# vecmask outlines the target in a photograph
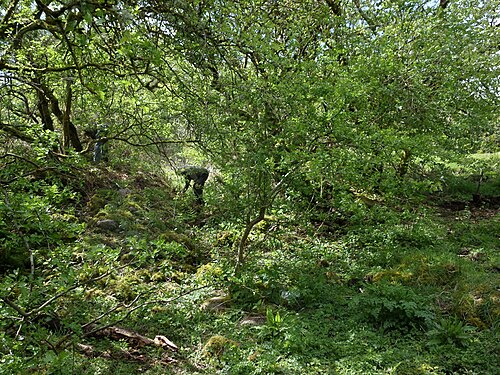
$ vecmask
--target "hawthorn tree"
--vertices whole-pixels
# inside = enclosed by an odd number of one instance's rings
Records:
[[[181,51],[187,58],[187,69],[195,79],[181,80],[188,123],[215,164],[227,175],[230,204],[240,212],[239,219],[244,228],[237,262],[242,261],[248,233],[262,219],[277,197],[276,190],[286,188],[289,198],[295,190],[303,198],[306,191],[320,196],[325,187],[332,189],[329,198],[344,191],[390,197],[401,194],[425,163],[475,151],[482,135],[492,131],[498,106],[498,45],[495,41],[499,31],[495,4],[485,2],[474,8],[462,1],[436,3],[411,1],[364,2],[310,1],[261,2],[203,2],[196,5],[182,1],[187,32],[174,35],[182,40]]]
[[[122,141],[141,146],[164,143],[171,134],[167,121],[179,117],[179,104],[168,90],[174,89],[161,83],[168,83],[169,77],[161,67],[167,56],[162,56],[153,31],[148,29],[146,11],[137,9],[137,1],[120,2],[115,0],[91,1],[13,0],[0,7],[0,41],[3,51],[0,55],[0,87],[2,110],[0,121],[0,136],[14,144],[19,140],[33,146],[41,146],[53,155],[62,155],[71,152],[85,152],[82,136],[85,129],[106,122],[112,131],[110,136]]]

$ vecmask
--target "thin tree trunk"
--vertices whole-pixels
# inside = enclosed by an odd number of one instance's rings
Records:
[[[38,100],[37,107],[40,115],[44,130],[54,131],[54,127],[49,106],[49,102],[46,96],[42,87],[41,81],[39,77],[37,77],[33,80],[37,89],[36,91]]]
[[[294,172],[298,169],[298,165],[287,173],[283,177],[279,182],[272,190],[268,197],[267,202],[260,207],[258,215],[252,220],[248,221],[246,225],[238,246],[238,251],[236,263],[234,273],[238,274],[244,262],[245,258],[245,252],[247,245],[249,236],[251,232],[255,225],[256,225],[265,219],[265,214],[268,208],[271,207],[277,195],[280,191],[283,186],[285,180]]]
[[[238,274],[241,267],[244,262],[245,253],[246,245],[247,247],[248,238],[254,226],[263,221],[265,217],[266,208],[265,206],[260,208],[258,216],[252,220],[247,223],[244,231],[239,243],[238,248],[237,260],[235,268],[235,274]]]
[[[70,131],[70,116],[71,110],[72,94],[71,79],[68,78],[66,81],[66,97],[65,110],[62,117],[63,137],[63,147],[66,151],[72,144],[71,140]]]

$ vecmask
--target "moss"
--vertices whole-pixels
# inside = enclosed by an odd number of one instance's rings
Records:
[[[467,282],[469,283],[459,285],[453,296],[453,301],[452,310],[456,315],[460,316],[470,324],[482,329],[490,327],[496,324],[500,321],[500,294],[496,289],[495,282],[485,282],[479,283]]]
[[[91,196],[87,203],[87,209],[91,215],[95,215],[101,210],[111,201],[115,198],[117,193],[113,190],[105,189],[99,189],[95,194]]]
[[[425,363],[421,365],[414,360],[409,360],[402,362],[398,363],[393,369],[392,373],[399,375],[418,375],[431,374],[438,373],[438,368]]]
[[[87,208],[90,213],[94,215],[95,214],[105,206],[107,201],[104,198],[97,195],[93,195],[87,203]]]
[[[409,285],[420,286],[434,286],[454,288],[464,272],[460,263],[455,260],[446,258],[444,259],[434,257],[430,257],[423,254],[415,254],[410,256],[405,257],[399,265],[392,269],[384,270],[373,275],[373,280],[376,281],[384,280],[392,282],[398,282]]]
[[[204,346],[202,350],[203,357],[211,358],[215,358],[220,359],[226,349],[232,346],[238,346],[238,343],[232,340],[220,335],[216,335],[211,337]]]
[[[439,263],[427,263],[421,262],[415,271],[414,276],[414,281],[419,285],[442,286],[453,286],[456,282],[461,272],[461,268],[458,264],[449,262]]]
[[[175,242],[184,245],[187,249],[191,251],[195,249],[196,247],[194,243],[191,239],[191,238],[184,234],[175,232],[173,231],[167,231],[160,235],[159,238],[160,239],[166,242]]]
[[[396,270],[389,269],[389,270],[382,271],[375,274],[373,276],[372,280],[375,282],[384,281],[400,283],[404,283],[408,282],[411,278],[412,277],[412,273],[404,271]]]

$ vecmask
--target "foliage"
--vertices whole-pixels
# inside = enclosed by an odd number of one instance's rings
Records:
[[[89,211],[89,217],[111,217],[124,223],[122,231],[114,233],[98,231],[87,225],[86,231],[77,233],[79,240],[54,244],[37,265],[35,281],[21,272],[6,274],[2,281],[3,296],[27,312],[36,311],[52,296],[64,293],[39,311],[40,317],[28,326],[18,325],[15,310],[2,302],[2,371],[9,373],[16,371],[71,368],[82,373],[107,372],[112,365],[118,373],[136,372],[143,364],[114,359],[91,358],[69,347],[83,342],[99,352],[124,353],[133,349],[130,343],[86,338],[81,326],[101,315],[103,325],[116,322],[150,335],[164,334],[182,348],[180,353],[170,354],[179,362],[166,365],[152,363],[145,373],[267,373],[320,373],[332,368],[339,373],[440,373],[481,368],[495,374],[496,364],[477,353],[494,351],[495,301],[494,274],[487,270],[494,264],[496,220],[487,218],[477,222],[438,216],[430,209],[363,208],[356,214],[367,219],[352,221],[343,234],[312,236],[304,216],[289,216],[278,212],[254,230],[251,249],[256,255],[246,263],[238,277],[232,274],[231,263],[227,258],[239,233],[234,225],[219,218],[200,228],[191,227],[189,215],[175,214],[177,227],[160,225],[155,218],[166,217],[174,210],[188,210],[181,196],[160,206],[159,189],[143,186],[156,183],[152,178],[134,186],[135,176],[130,181],[118,180],[130,190],[126,196],[111,188],[95,189],[103,203],[99,210]],[[202,301],[216,291],[211,288],[229,290],[228,299],[223,310],[215,312],[198,308]],[[211,355],[204,355],[204,348],[211,338],[219,336],[229,340]],[[181,286],[189,288],[211,285],[170,303],[160,302],[178,294]],[[240,325],[240,319],[249,313],[263,317],[263,325],[252,327]],[[461,255],[462,247],[482,247],[487,256],[480,261],[468,254]],[[72,333],[70,342],[56,354],[50,348],[63,340],[69,329]],[[463,320],[435,320],[439,312],[461,316]],[[150,358],[163,358],[164,352],[149,349],[143,353]],[[67,199],[52,202],[53,211],[67,205]],[[137,230],[147,217],[150,224]],[[135,207],[132,214],[126,212],[125,207]],[[479,328],[469,332],[471,324]]]
[[[42,261],[48,250],[65,242],[76,240],[84,227],[74,215],[74,210],[68,206],[77,199],[77,194],[66,188],[62,188],[56,184],[48,184],[42,181],[32,183],[28,181],[19,181],[12,188],[3,190],[3,198],[0,202],[0,231],[2,235],[0,241],[0,260],[3,269],[23,267],[30,264],[30,254],[36,253],[37,263]]]
[[[284,333],[286,329],[284,323],[284,318],[282,318],[279,312],[273,313],[272,308],[266,308],[266,324],[260,327],[260,333],[263,339],[267,338],[265,336],[270,336],[271,338],[275,338],[280,335]]]
[[[500,373],[496,359],[500,311],[498,289],[498,111],[499,105],[498,2],[439,1],[185,1],[49,1],[13,0],[0,6],[0,373],[291,374],[399,374]],[[209,168],[204,207],[194,205],[192,196],[178,193],[182,183],[174,171],[191,162]],[[92,151],[98,142],[109,149],[109,159],[93,163]],[[223,296],[223,305],[214,310],[205,306],[215,296]],[[122,329],[130,335],[116,339],[112,327]],[[147,345],[131,338],[136,332],[146,339]],[[167,338],[179,347],[164,346]]]
[[[465,324],[457,318],[445,319],[443,318],[438,321],[433,323],[432,328],[426,333],[429,337],[429,345],[448,345],[465,346],[471,338],[470,333],[474,331],[474,327],[469,326]]]
[[[412,289],[396,284],[379,283],[372,285],[367,285],[364,289],[362,295],[355,296],[352,301],[352,308],[358,311],[360,318],[383,330],[399,330],[422,329],[433,319],[434,315],[428,301],[424,298],[415,293]]]

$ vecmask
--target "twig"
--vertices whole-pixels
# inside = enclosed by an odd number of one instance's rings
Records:
[[[142,147],[146,147],[155,145],[170,144],[179,144],[192,143],[196,143],[200,141],[196,140],[164,140],[152,141],[148,143],[137,143],[133,142],[126,138],[114,137],[108,137],[110,138],[106,138],[106,140],[114,140],[121,141],[128,144],[132,146]]]
[[[27,314],[32,315],[39,312],[48,305],[57,299],[65,295],[71,291],[80,287],[97,281],[100,280],[105,277],[109,276],[114,270],[109,270],[103,274],[90,279],[81,283],[78,283],[67,289],[55,295],[49,299],[37,308],[33,310],[32,310]],[[129,265],[130,263],[126,264],[118,269],[121,269]]]
[[[1,297],[1,300],[7,305],[16,311],[22,316],[26,319],[29,317],[29,314],[25,312],[22,308],[13,302],[7,297]]]
[[[209,287],[211,285],[206,285],[189,290],[169,299],[163,300],[157,300],[147,301],[134,307],[127,311],[127,313],[121,318],[112,323],[106,325],[102,327],[95,329],[87,334],[91,334],[103,329],[105,329],[115,325],[121,322],[127,318],[133,312],[138,309],[148,305],[162,303],[168,304],[196,291]],[[136,300],[142,295],[140,294],[128,305],[123,306],[126,307],[131,307]],[[111,310],[117,310],[115,309],[124,305],[116,307]],[[106,312],[105,315],[109,315]]]
[[[144,293],[140,293],[127,305],[121,303],[106,311],[102,314],[91,321],[83,325],[82,328],[83,329],[90,326],[118,309],[122,307],[128,308],[134,305],[134,303],[138,301],[140,297],[144,295]],[[109,323],[103,326],[92,329],[88,332],[84,332],[84,336],[88,336],[93,334],[97,332],[108,328],[113,326],[117,323],[124,320],[125,318],[129,316],[131,312],[138,308],[137,305],[135,308],[128,311],[126,315],[122,318],[112,323]],[[139,305],[139,307],[141,306],[143,305]]]

